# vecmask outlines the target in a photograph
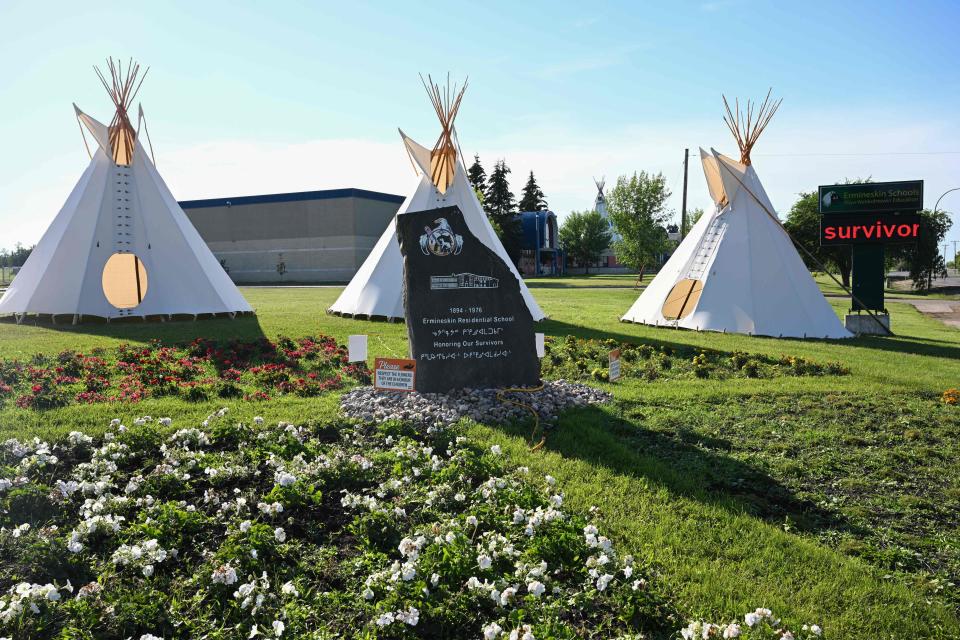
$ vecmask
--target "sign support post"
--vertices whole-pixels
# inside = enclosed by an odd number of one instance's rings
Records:
[[[852,311],[871,310],[885,312],[884,291],[885,255],[884,244],[860,244],[852,246],[852,290],[853,294]]]

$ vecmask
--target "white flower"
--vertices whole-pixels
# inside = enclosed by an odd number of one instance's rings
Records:
[[[496,622],[491,622],[483,627],[482,631],[484,640],[497,640],[500,636],[502,632],[502,628]]]
[[[545,591],[545,584],[535,580],[527,584],[527,589],[530,594],[536,597],[541,596]]]
[[[480,569],[484,570],[489,569],[492,565],[492,558],[486,554],[482,554],[477,557],[477,562]]]
[[[418,558],[419,546],[418,542],[409,537],[406,537],[401,540],[398,549],[402,556],[412,559]]]
[[[723,638],[727,639],[738,638],[741,634],[741,627],[735,623],[731,623],[724,629],[723,634]]]
[[[162,417],[158,419],[158,422],[161,426],[168,427],[172,424],[172,419],[168,417]]]
[[[509,640],[535,640],[535,637],[532,632],[532,627],[529,625],[523,625],[521,628],[512,630],[509,636]]]
[[[214,583],[218,583],[226,585],[231,585],[236,583],[238,578],[237,575],[236,570],[228,564],[225,564],[215,569],[212,574],[212,580]]]
[[[245,532],[249,531],[252,525],[251,521],[249,520],[245,520],[240,523],[239,527],[240,531],[245,533]]]
[[[517,590],[516,588],[511,586],[506,588],[501,592],[499,601],[502,607],[508,605],[516,594]]]
[[[440,577],[441,576],[437,573],[433,573],[430,580],[432,585],[435,586],[439,583]]]
[[[810,630],[814,635],[818,636],[822,636],[823,631],[821,627],[816,624],[814,624],[810,626]]]
[[[745,623],[750,627],[754,626],[761,620],[761,616],[755,613],[750,612],[745,615]]]
[[[291,581],[287,581],[281,588],[281,592],[285,595],[291,595],[297,597],[299,593],[296,587]]]
[[[463,492],[459,492],[454,496],[454,500],[460,502],[464,501],[466,498],[465,494],[461,493]]]
[[[563,496],[558,494],[551,496],[550,500],[554,507],[558,507],[562,506],[563,502]]]
[[[466,522],[468,526],[476,527],[478,524],[478,520],[474,515],[473,517],[472,515],[467,517]]]
[[[283,543],[286,539],[286,533],[282,527],[277,527],[274,531],[274,536],[277,541]]]
[[[599,591],[604,591],[612,580],[613,580],[614,576],[610,574],[603,574],[597,579],[596,586]]]
[[[411,606],[406,612],[400,611],[396,612],[396,619],[405,623],[411,626],[417,626],[419,619],[419,610]]]
[[[276,472],[275,477],[275,482],[282,487],[287,487],[292,485],[296,483],[297,479],[294,475],[288,472],[282,470]]]
[[[264,418],[260,416],[256,416],[253,418],[253,422],[257,425],[262,425],[264,422]]]
[[[139,640],[165,640],[163,639],[165,638],[148,633],[141,635]]]
[[[490,449],[490,450],[493,454],[498,456],[501,455],[502,451],[501,447],[498,445],[492,445]]]
[[[363,595],[364,599],[368,600],[372,600],[373,599],[375,595],[372,589],[369,586],[364,589]]]
[[[275,634],[278,637],[282,636],[285,629],[285,626],[283,622],[279,620],[272,621],[272,627]]]

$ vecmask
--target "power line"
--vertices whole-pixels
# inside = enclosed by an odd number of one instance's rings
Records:
[[[873,156],[923,156],[946,155],[960,155],[960,151],[933,151],[931,152],[884,152],[862,153],[769,153],[753,154],[758,156],[775,157],[845,157],[864,156],[868,157]]]

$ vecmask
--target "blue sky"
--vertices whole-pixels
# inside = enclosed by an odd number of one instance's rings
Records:
[[[513,170],[513,190],[518,193],[528,170],[534,169],[553,209],[562,215],[592,205],[594,176],[614,177],[636,170],[663,171],[676,195],[670,205],[679,210],[683,148],[705,146],[733,155],[735,146],[721,119],[721,95],[760,98],[771,85],[784,104],[754,152],[754,163],[778,211],[785,215],[797,194],[846,177],[872,177],[877,180],[925,178],[928,206],[947,188],[960,186],[960,80],[958,76],[960,5],[953,3],[814,2],[568,3],[352,3],[233,2],[88,3],[0,1],[0,135],[6,150],[0,157],[0,246],[36,242],[88,162],[70,103],[107,122],[113,113],[110,104],[91,67],[111,55],[152,67],[140,93],[161,172],[178,199],[354,186],[406,194],[414,177],[395,130],[399,127],[429,147],[439,128],[416,73],[471,80],[457,124],[464,153],[478,153],[487,167],[502,156]],[[709,200],[696,157],[691,161],[690,206],[708,206]],[[960,212],[960,192],[945,197],[942,207]],[[960,240],[960,217],[949,238]]]

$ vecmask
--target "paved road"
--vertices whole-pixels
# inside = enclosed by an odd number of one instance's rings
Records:
[[[912,305],[919,311],[929,316],[940,320],[949,326],[960,329],[960,302],[956,301],[940,300],[902,300]]]

